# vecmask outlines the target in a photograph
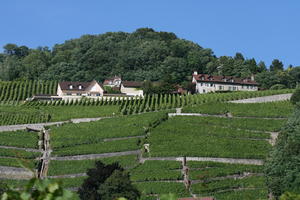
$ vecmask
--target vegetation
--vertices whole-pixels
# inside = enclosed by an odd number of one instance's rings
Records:
[[[248,137],[256,133],[250,133],[244,136],[245,131],[234,131],[229,128],[222,128],[197,125],[197,123],[186,123],[187,119],[181,121],[174,117],[163,123],[151,132],[151,134],[147,142],[150,142],[150,152],[149,156],[167,157],[170,156],[195,156],[214,157],[249,158],[262,158],[264,159],[271,146],[266,140],[252,140]]]
[[[191,76],[192,71],[196,69],[199,73],[218,74],[234,76],[245,78],[255,74],[257,81],[265,88],[269,88],[274,85],[281,84],[289,88],[294,88],[299,80],[300,67],[294,67],[290,66],[285,71],[281,61],[274,59],[268,70],[263,61],[258,62],[253,58],[247,59],[239,52],[233,57],[226,56],[216,57],[211,49],[206,49],[195,43],[183,39],[179,39],[174,33],[168,32],[157,32],[150,28],[140,28],[132,33],[118,32],[109,32],[104,34],[94,35],[84,35],[78,39],[69,40],[61,44],[57,44],[51,48],[45,47],[40,47],[36,49],[31,49],[25,46],[18,46],[14,44],[8,44],[4,46],[4,53],[0,55],[0,80],[16,80],[20,79],[33,80],[60,80],[89,81],[95,79],[102,82],[106,78],[110,76],[119,75],[128,80],[146,80],[155,81],[164,79],[166,75],[169,76],[172,83],[181,83],[188,80]]]
[[[39,137],[38,133],[33,132],[21,131],[17,131],[11,132],[11,131],[9,132],[0,132],[0,145],[7,146],[21,147],[28,148],[37,148],[38,146],[38,141]]]
[[[38,94],[51,95],[56,95],[58,82],[56,81],[37,81],[28,80],[24,81],[0,82],[0,101],[20,101]]]
[[[287,191],[296,193],[300,193],[299,186],[300,170],[299,172],[300,144],[299,136],[300,120],[300,110],[298,107],[294,114],[282,130],[281,134],[280,134],[274,149],[272,151],[267,161],[265,170],[267,179],[267,184],[269,189],[272,193],[277,198],[285,192]]]
[[[99,161],[96,162],[96,167],[87,171],[88,178],[84,180],[84,182],[77,192],[82,200],[93,200],[110,199],[114,199],[120,197],[124,197],[128,199],[136,200],[140,197],[140,193],[131,183],[128,173],[124,171],[124,169],[117,163],[110,164],[106,165]]]
[[[63,189],[59,183],[53,182],[48,179],[39,179],[33,178],[35,179],[31,179],[23,190],[18,189],[14,189],[8,188],[2,195],[1,199],[4,200],[40,200],[44,199],[51,200],[56,200],[60,199],[69,200],[73,199],[73,193],[67,190]],[[36,188],[37,189],[32,189],[32,188]]]
[[[290,100],[292,104],[298,104],[296,103],[300,102],[300,88],[297,88],[293,94]]]
[[[241,104],[235,103],[217,103],[213,104],[207,103],[200,106],[188,106],[183,108],[182,112],[193,113],[216,114],[223,114],[230,113],[234,116],[249,117],[268,117],[273,118],[271,117],[280,118],[286,118],[290,116],[292,114],[294,107],[289,101],[280,101],[282,102],[259,103],[245,103]]]

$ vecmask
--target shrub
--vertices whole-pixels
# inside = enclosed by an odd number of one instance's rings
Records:
[[[270,90],[277,90],[286,89],[286,86],[282,84],[276,84],[272,86],[271,85]]]
[[[294,104],[298,104],[296,103],[300,102],[300,88],[297,88],[293,94],[291,98],[291,102]]]

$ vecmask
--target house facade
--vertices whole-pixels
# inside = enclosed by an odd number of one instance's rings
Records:
[[[258,89],[258,85],[256,81],[255,82],[254,77],[243,79],[230,76],[214,76],[206,74],[199,74],[195,71],[193,74],[192,82],[197,85],[196,86],[196,93],[206,93],[220,91],[257,91]]]
[[[80,98],[84,96],[93,98],[97,98],[103,96],[104,92],[104,90],[101,84],[94,80],[95,81],[87,82],[59,82],[58,84],[57,95],[62,98],[65,99]]]
[[[122,80],[120,89],[121,93],[123,93],[129,96],[143,96],[142,84],[143,86],[142,82],[130,81],[123,81]]]

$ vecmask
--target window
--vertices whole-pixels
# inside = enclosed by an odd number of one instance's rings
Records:
[[[100,96],[99,92],[97,95],[96,93],[96,96]]]
[[[203,83],[201,83],[201,86],[203,86]]]
[[[81,96],[82,94],[81,93],[77,93],[77,96]]]
[[[234,79],[231,79],[231,82],[234,82]]]
[[[88,92],[87,96],[91,96],[90,92],[89,94]]]
[[[233,90],[236,91],[237,89],[237,87],[233,86]]]
[[[72,94],[73,93],[68,93],[65,95],[71,96]]]
[[[73,85],[69,85],[69,89],[73,89]]]
[[[201,80],[204,80],[204,77],[201,77]]]
[[[229,90],[232,90],[232,88],[233,87],[229,86]]]
[[[82,85],[79,85],[79,90],[83,89],[82,88]]]
[[[219,90],[223,90],[223,86],[219,86]]]
[[[207,90],[203,89],[203,93],[206,93],[206,91]]]
[[[212,83],[209,85],[212,87],[215,85]]]

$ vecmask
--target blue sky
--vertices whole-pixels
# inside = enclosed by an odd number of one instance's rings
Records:
[[[290,64],[300,67],[300,0],[294,0],[25,0],[24,0],[1,0],[0,5],[0,48],[8,43],[14,43],[20,45],[24,45],[34,48],[38,46],[52,46],[57,43],[61,43],[69,39],[79,37],[84,34],[97,34],[114,31],[120,31],[131,32],[140,27],[151,27],[158,31],[168,31],[173,32],[181,38],[193,41],[206,48],[211,48],[217,56],[226,55],[232,56],[237,52],[243,53],[245,57],[250,58],[254,57],[257,61],[264,60],[268,66],[275,57],[282,60],[286,66]]]

